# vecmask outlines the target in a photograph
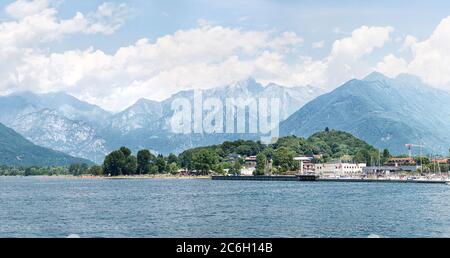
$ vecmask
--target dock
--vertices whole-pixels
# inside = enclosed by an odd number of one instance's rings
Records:
[[[447,181],[429,180],[408,180],[386,179],[337,179],[321,178],[317,176],[311,175],[301,175],[299,176],[212,176],[212,180],[223,181],[285,181],[308,182],[333,182],[356,183],[403,183],[426,184],[447,184]]]

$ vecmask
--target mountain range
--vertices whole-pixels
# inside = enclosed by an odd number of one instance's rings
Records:
[[[32,142],[36,144],[75,156],[96,161],[101,161],[107,152],[105,144],[107,142],[97,134],[97,128],[101,125],[103,120],[111,116],[111,114],[97,106],[86,103],[64,93],[36,94],[29,92],[22,92],[0,97],[0,122],[13,129]]]
[[[87,160],[79,158],[75,158],[66,154],[38,146],[32,143],[24,138],[13,130],[0,123],[0,165],[29,166],[51,166],[68,165],[74,163],[83,163],[90,164],[91,162]]]
[[[128,146],[133,150],[137,150],[143,148],[149,148],[155,152],[164,154],[175,153],[179,153],[190,148],[218,144],[228,140],[247,139],[256,139],[260,134],[229,134],[225,133],[217,134],[173,134],[170,122],[173,115],[172,104],[176,99],[185,99],[194,104],[194,90],[188,90],[176,93],[166,100],[158,102],[145,99],[141,99],[127,109],[112,116],[107,119],[106,126],[101,129],[101,135],[108,140],[109,146],[112,150],[123,145]],[[217,98],[224,104],[228,98],[236,99],[239,98],[245,99],[272,98],[279,98],[281,103],[280,112],[280,116],[284,120],[306,103],[323,93],[323,89],[310,86],[302,87],[286,87],[274,84],[270,84],[265,87],[251,78],[246,80],[237,82],[227,86],[203,90],[201,93],[204,100],[210,98]],[[225,114],[226,110],[224,109],[223,117],[225,118]]]
[[[177,93],[162,102],[145,99],[141,99],[131,106],[120,112],[114,114],[104,110],[97,106],[84,102],[62,92],[45,94],[36,94],[29,92],[22,92],[0,97],[0,122],[15,130],[33,143],[78,157],[89,159],[95,162],[101,162],[107,153],[121,146],[128,146],[134,151],[145,148],[161,154],[178,153],[189,148],[220,143],[226,140],[249,139],[255,139],[259,134],[174,134],[171,129],[170,122],[173,113],[171,105],[174,100],[181,98],[187,99],[193,104],[194,90],[185,90]],[[309,101],[323,93],[324,89],[310,86],[300,87],[286,87],[274,84],[263,86],[252,78],[222,87],[218,87],[202,91],[203,98],[219,98],[224,104],[227,98],[279,98],[281,104],[280,117],[284,120]]]
[[[318,97],[301,108],[280,125],[281,135],[287,135],[308,136],[327,127],[348,132],[379,148],[387,148],[392,152],[398,154],[408,153],[405,144],[423,145],[423,151],[429,153],[447,154],[450,146],[450,93],[430,87],[423,83],[420,79],[410,75],[402,74],[395,78],[389,78],[379,73],[373,73],[362,80],[352,80],[331,92]],[[417,155],[421,150],[416,150]]]
[[[279,98],[281,104],[280,117],[282,121],[280,128],[281,136],[294,135],[307,137],[327,127],[348,132],[379,148],[387,148],[393,153],[402,154],[407,152],[405,144],[424,145],[424,152],[446,154],[450,145],[450,93],[430,87],[414,76],[403,74],[391,79],[379,73],[373,73],[361,80],[352,80],[326,94],[324,89],[310,86],[300,87],[286,87],[274,84],[264,86],[252,79],[237,82],[226,86],[202,90],[203,99],[216,98],[225,103],[227,98],[268,98]],[[170,123],[173,113],[171,105],[175,99],[184,98],[193,103],[195,93],[192,89],[177,93],[163,101],[141,99],[131,106],[118,113],[111,113],[97,106],[79,100],[65,93],[36,94],[29,92],[22,92],[0,97],[0,122],[16,131],[32,143],[77,157],[88,159],[100,164],[106,154],[121,146],[127,146],[134,151],[145,148],[161,154],[179,153],[187,149],[241,139],[255,140],[260,138],[261,134],[223,134],[176,134],[172,132]],[[224,109],[223,117],[227,116]]]

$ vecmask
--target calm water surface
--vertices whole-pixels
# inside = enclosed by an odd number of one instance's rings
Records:
[[[46,178],[28,178],[0,177],[0,237],[65,237],[75,234],[81,237],[366,237],[373,235],[388,237],[450,237],[450,187],[446,185],[352,183],[262,182],[193,180],[89,180]]]

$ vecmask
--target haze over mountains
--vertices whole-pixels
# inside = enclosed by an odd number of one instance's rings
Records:
[[[393,152],[398,154],[407,152],[404,144],[423,144],[426,152],[431,153],[447,154],[450,146],[450,93],[427,86],[414,76],[403,74],[394,79],[389,78],[379,73],[373,73],[362,80],[351,80],[330,93],[321,96],[307,104],[280,125],[281,135],[289,135],[308,136],[327,127],[349,132],[358,137],[379,148],[387,148]]]
[[[306,137],[327,127],[348,132],[379,148],[387,148],[392,152],[398,154],[406,153],[405,143],[424,144],[426,152],[446,154],[450,146],[450,94],[425,85],[418,78],[408,75],[401,75],[394,79],[385,76],[379,73],[374,73],[361,80],[352,80],[331,92],[323,95],[325,89],[310,87],[297,87],[291,88],[270,84],[265,87],[251,79],[223,87],[203,90],[203,99],[216,98],[224,102],[228,98],[279,98],[281,103],[281,136],[294,135]],[[194,90],[180,92],[161,102],[141,99],[121,112],[113,114],[104,110],[97,106],[86,103],[64,93],[38,94],[27,92],[0,97],[0,122],[16,131],[35,144],[100,163],[106,154],[121,146],[127,146],[134,151],[145,148],[161,154],[178,153],[190,148],[222,143],[223,141],[242,139],[258,140],[261,134],[176,134],[171,131],[170,120],[173,114],[171,103],[178,98],[185,98],[193,102]]]
[[[111,114],[98,107],[79,100],[69,95],[62,93],[55,93],[38,95],[30,92],[22,92],[0,97],[0,122],[13,129],[32,142],[39,145],[69,154],[73,156],[89,159],[94,161],[102,159],[107,152],[104,139],[97,135],[96,128],[101,125],[102,121],[110,116]]]
[[[90,163],[90,161],[84,159],[72,157],[64,153],[37,146],[24,138],[13,130],[4,126],[4,125],[0,123],[0,165],[5,165],[3,164],[18,166],[44,166],[67,165],[74,163]]]
[[[185,98],[193,102],[194,90],[178,92],[170,98],[160,102],[142,99],[123,111],[115,114],[106,111],[97,106],[86,103],[64,93],[36,94],[29,92],[24,92],[0,97],[0,122],[15,130],[34,143],[75,156],[89,159],[100,163],[104,156],[112,150],[121,146],[127,146],[136,151],[142,148],[147,148],[159,153],[167,154],[172,152],[176,153],[192,147],[221,143],[226,140],[234,140],[242,138],[253,139],[259,136],[255,134],[174,134],[171,129],[170,120],[173,114],[171,105],[174,100],[180,98]],[[274,84],[270,84],[264,87],[253,79],[249,79],[226,86],[202,91],[203,98],[218,98],[224,102],[228,98],[279,98],[281,103],[281,118],[284,120],[306,103],[325,91],[322,89],[309,86],[290,88]]]

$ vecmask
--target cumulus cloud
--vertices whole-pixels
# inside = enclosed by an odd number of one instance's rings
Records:
[[[30,90],[43,92],[63,90],[83,99],[111,110],[120,110],[142,97],[161,100],[180,90],[194,88],[207,88],[224,85],[253,76],[262,83],[273,82],[286,85],[312,85],[334,87],[356,74],[366,72],[361,70],[360,59],[382,45],[390,39],[391,27],[370,27],[364,26],[355,30],[352,35],[335,42],[327,58],[317,60],[297,53],[305,41],[295,33],[290,31],[282,32],[247,30],[228,28],[203,22],[199,27],[175,32],[152,41],[144,38],[111,54],[91,48],[84,50],[74,50],[57,53],[48,53],[37,48],[21,47],[20,58],[9,56],[14,63],[11,68],[0,72],[5,79],[0,86],[4,93],[14,85],[14,90]],[[36,39],[48,41],[54,40],[68,33],[110,33],[101,26],[94,26],[102,23],[103,19],[114,17],[114,13],[126,12],[125,5],[101,5],[93,16],[79,13],[69,20],[59,20],[54,9],[45,9],[37,15],[26,17],[21,20],[0,25],[0,37],[10,37],[11,46],[19,47],[19,42],[13,39],[29,36],[28,43]],[[46,25],[33,30],[36,35],[24,33],[35,23],[29,19],[41,19]],[[24,35],[13,35],[5,32],[10,27],[23,28],[15,31],[22,31]],[[121,19],[112,18],[111,30],[123,23]]]
[[[37,71],[42,72],[38,66],[44,65],[50,58],[40,46],[45,43],[51,42],[62,39],[64,36],[72,34],[108,34],[112,33],[119,28],[123,24],[128,8],[122,4],[103,3],[96,12],[85,14],[78,12],[71,18],[67,19],[59,19],[57,10],[49,5],[49,1],[38,0],[32,1],[18,0],[8,5],[5,10],[14,19],[0,23],[0,62],[0,76],[3,80],[0,84],[0,91],[4,93],[10,92],[14,90],[20,90],[21,85],[27,81],[31,84],[36,84],[31,90],[39,90],[48,86],[51,79],[39,80],[32,79],[38,76]],[[59,74],[47,75],[53,78],[64,76]],[[61,68],[59,72],[68,73]],[[46,75],[38,75],[41,78]],[[38,62],[38,64],[33,64],[33,62]],[[76,77],[74,74],[70,77]]]
[[[327,68],[324,75],[327,79],[327,83],[337,86],[349,79],[354,78],[358,78],[366,75],[370,67],[366,67],[363,61],[364,57],[370,54],[377,48],[383,47],[387,42],[391,40],[391,34],[395,29],[389,26],[385,27],[375,27],[362,26],[352,32],[351,36],[335,41],[330,54],[325,63]]]
[[[385,27],[373,27],[363,26],[353,31],[351,36],[334,42],[331,54],[333,58],[342,57],[355,59],[372,52],[374,48],[381,47],[390,39],[390,33],[394,30],[391,26]]]
[[[303,41],[294,34],[289,32],[279,34],[257,31],[245,31],[217,26],[208,26],[187,30],[181,30],[173,34],[158,38],[154,43],[144,38],[129,46],[118,49],[115,54],[109,55],[100,50],[88,49],[84,51],[79,50],[48,54],[34,52],[24,59],[24,63],[16,68],[17,85],[26,89],[38,85],[40,91],[64,90],[113,110],[120,109],[143,96],[160,99],[166,98],[177,91],[191,87],[206,88],[213,86],[222,85],[254,75],[268,79],[278,74],[278,76],[288,75],[292,72],[284,62],[284,53],[288,53],[289,49],[297,47]]]
[[[412,46],[417,43],[418,39],[416,37],[409,35],[405,37],[405,39],[401,48],[400,51],[405,51],[410,49],[411,47]]]
[[[378,48],[382,48],[390,39],[393,27],[373,27],[363,26],[354,30],[351,34],[334,42],[328,56],[322,59],[315,59],[301,53],[304,40],[294,32],[288,31],[279,32],[271,31],[247,30],[223,27],[207,21],[199,20],[199,27],[181,30],[153,40],[143,38],[131,45],[120,48],[112,54],[106,53],[99,49],[90,48],[82,50],[77,49],[54,53],[45,50],[45,43],[59,40],[69,34],[89,34],[93,33],[112,34],[123,25],[130,11],[125,4],[105,3],[99,6],[95,12],[85,14],[80,12],[68,19],[59,19],[57,10],[49,6],[47,2],[34,5],[27,1],[19,0],[8,7],[8,12],[15,20],[0,23],[0,57],[3,62],[0,66],[0,93],[22,90],[30,90],[38,92],[65,91],[82,99],[99,105],[110,110],[120,110],[142,97],[162,100],[181,90],[195,88],[207,88],[224,85],[253,76],[262,83],[273,82],[289,86],[312,85],[327,87],[331,89],[352,78],[364,75],[372,68],[364,66],[364,58]],[[389,71],[400,63],[393,55],[378,64],[379,69]],[[16,6],[28,4],[27,11],[19,12]],[[324,42],[316,42],[314,47],[323,47]]]
[[[419,76],[425,81],[435,86],[448,89],[450,85],[450,17],[443,19],[429,38],[423,41],[411,44],[411,48],[413,57],[408,66],[409,72]]]
[[[443,19],[433,32],[429,38],[422,41],[419,41],[416,37],[409,35],[405,38],[404,42],[400,49],[400,52],[411,51],[411,58],[407,59],[395,56],[392,54],[387,55],[382,62],[378,63],[375,69],[388,75],[395,76],[401,73],[409,73],[418,76],[426,83],[435,87],[450,91],[450,17],[448,17]]]
[[[38,0],[31,2],[23,0],[18,0],[7,7],[7,12],[14,17],[20,17],[20,19],[6,22],[0,23],[0,47],[5,48],[17,48],[31,45],[36,46],[36,43],[49,42],[59,39],[65,35],[79,33],[92,34],[97,33],[110,34],[122,26],[126,18],[127,8],[124,4],[103,3],[95,13],[85,14],[78,12],[70,19],[59,19],[57,15],[58,11],[48,6],[48,1]]]
[[[325,43],[325,41],[320,41],[316,42],[313,42],[312,47],[312,48],[316,49],[323,48]]]
[[[408,65],[406,61],[402,58],[399,58],[392,54],[385,56],[382,62],[379,62],[375,68],[375,70],[384,74],[392,78],[395,77],[400,74],[409,72],[408,71]]]
[[[10,3],[12,4],[7,5],[5,10],[7,14],[16,19],[20,19],[29,16],[37,14],[44,10],[48,8],[49,4],[49,0],[17,0],[17,1]]]
[[[123,3],[117,3],[107,2],[100,5],[95,13],[89,14],[87,18],[90,22],[90,25],[85,28],[84,32],[91,34],[96,33],[100,33],[108,35],[113,33],[123,26],[129,16],[133,15],[133,10]]]

